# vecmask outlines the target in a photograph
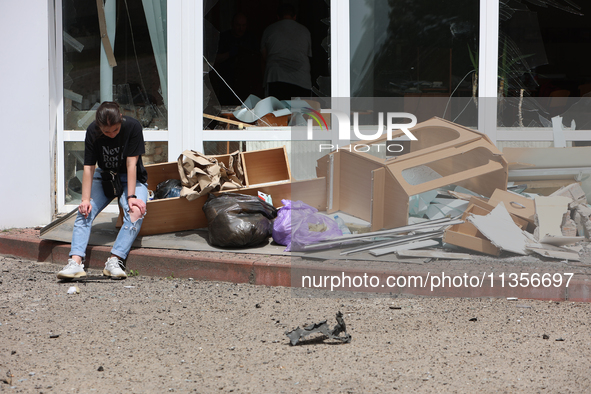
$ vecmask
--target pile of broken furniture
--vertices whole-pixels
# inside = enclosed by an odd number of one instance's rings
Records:
[[[504,251],[522,255],[535,253],[546,257],[564,260],[578,260],[581,247],[574,244],[589,238],[591,210],[584,191],[574,179],[562,181],[565,185],[547,196],[514,193],[508,189],[509,164],[504,156],[484,134],[439,118],[433,118],[410,129],[418,141],[410,141],[410,153],[390,158],[375,153],[356,151],[355,146],[385,143],[385,136],[375,141],[362,141],[351,145],[351,149],[341,149],[318,160],[318,175],[327,178],[327,213],[343,212],[366,221],[370,224],[371,233],[343,237],[347,242],[329,241],[333,245],[343,245],[353,240],[366,242],[363,246],[342,250],[341,256],[366,251],[375,256],[396,253],[402,257],[471,258],[470,255],[446,252],[440,248],[434,253],[433,248],[440,246],[498,256]],[[372,236],[381,237],[387,236],[396,237],[391,240],[372,240]],[[429,218],[417,218],[413,216],[418,207],[419,215]],[[309,246],[310,251],[327,242]],[[448,222],[439,222],[447,217]]]
[[[506,158],[484,134],[439,118],[433,118],[410,129],[418,141],[410,141],[409,151],[402,155],[388,158],[385,153],[355,151],[355,146],[386,143],[385,136],[379,140],[353,143],[350,149],[338,149],[317,161],[317,178],[297,181],[292,179],[285,147],[239,153],[238,161],[244,174],[243,187],[226,191],[214,190],[215,193],[238,193],[256,195],[261,192],[271,196],[273,205],[280,209],[283,200],[301,201],[329,215],[339,214],[366,223],[365,227],[351,223],[352,234],[308,245],[311,252],[320,248],[343,248],[342,256],[366,250],[376,257],[393,253],[406,257],[468,258],[465,251],[498,256],[504,251],[519,254],[535,254],[563,260],[579,260],[578,247],[574,245],[589,238],[591,208],[579,183],[574,181],[546,196],[507,191],[510,166]],[[207,224],[202,208],[207,195],[191,200],[181,197],[149,201],[146,215],[139,236],[206,228]],[[179,162],[147,165],[149,189],[154,190],[159,183],[172,178],[179,178]],[[230,155],[211,157],[231,168]]]

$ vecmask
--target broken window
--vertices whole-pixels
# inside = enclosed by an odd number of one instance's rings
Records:
[[[591,8],[588,4],[578,1],[522,0],[500,0],[499,18],[498,109],[497,125],[503,127],[552,127],[552,117],[563,116],[563,124],[566,128],[571,127],[573,120],[576,129],[591,129],[591,118],[587,115],[591,100],[585,97],[591,90],[591,72],[587,66],[586,58],[590,52],[591,24]]]
[[[94,118],[94,111],[101,101],[117,101],[125,114],[140,120],[144,128],[167,129],[166,0],[141,1],[137,0],[108,0],[103,7],[98,7],[95,0],[63,0],[64,74],[64,130],[84,130]]]
[[[204,129],[237,129],[233,112],[244,104],[249,96],[256,96],[259,100],[269,97],[265,88],[263,55],[261,51],[261,42],[265,28],[278,21],[277,12],[279,2],[275,0],[209,0],[204,3],[204,115]],[[308,30],[311,38],[310,75],[312,86],[310,95],[330,96],[330,92],[328,39],[329,31],[329,1],[323,2],[311,0],[297,0],[288,2],[294,6],[296,14],[296,21]],[[256,124],[262,127],[281,127],[281,125],[261,121]],[[245,148],[245,144],[239,143],[239,147]]]
[[[64,131],[84,131],[94,119],[96,109],[102,101],[115,101],[119,103],[124,115],[138,119],[145,129],[168,130],[167,47],[167,0],[109,0],[98,2],[94,0],[62,0],[63,53],[63,85]],[[78,204],[80,200],[81,183],[84,155],[84,133],[72,133],[64,145],[64,176],[65,204]],[[168,161],[168,141],[147,141],[144,163],[148,164]]]
[[[415,114],[419,122],[436,116],[468,125],[476,125],[476,101],[469,98],[476,95],[476,81],[479,28],[479,1],[465,0],[451,2],[438,0],[374,0],[366,1],[350,0],[350,69],[351,97],[404,97],[404,107],[399,109]],[[471,112],[471,118],[466,115]]]

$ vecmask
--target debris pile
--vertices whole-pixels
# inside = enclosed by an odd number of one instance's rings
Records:
[[[374,256],[382,256],[393,253],[401,257],[412,257],[446,259],[472,259],[471,254],[461,252],[476,252],[498,257],[503,251],[520,255],[536,254],[548,258],[576,261],[580,260],[579,253],[582,247],[575,244],[589,239],[589,234],[591,227],[591,206],[587,204],[579,184],[574,183],[557,191],[549,196],[536,196],[532,198],[522,194],[497,189],[489,199],[469,195],[461,196],[467,199],[467,207],[460,217],[452,218],[448,216],[438,219],[414,219],[415,223],[390,229],[346,235],[327,239],[301,246],[299,250],[304,252],[350,246],[340,250],[341,257],[365,251]]]
[[[143,222],[139,236],[208,228],[210,244],[219,247],[251,247],[268,243],[271,234],[276,244],[287,246],[286,251],[309,253],[338,248],[341,257],[364,253],[363,257],[377,258],[394,254],[405,258],[468,259],[474,252],[498,257],[504,252],[520,255],[534,254],[560,260],[579,260],[580,243],[591,238],[591,205],[587,204],[591,191],[591,167],[586,167],[586,159],[591,152],[588,148],[510,148],[502,152],[484,134],[443,119],[433,118],[410,129],[417,139],[410,142],[403,154],[392,156],[383,151],[366,151],[369,146],[386,145],[391,140],[403,137],[403,130],[392,130],[373,141],[354,142],[349,146],[334,150],[316,161],[316,179],[293,180],[286,147],[210,156],[193,151],[184,151],[175,162],[145,166],[148,173],[148,187],[158,198],[147,203],[148,214]],[[237,220],[225,219],[222,233],[215,237],[212,219],[219,213],[217,208],[204,213],[212,202],[229,193],[248,199],[258,208],[229,202],[227,209]],[[252,99],[252,111],[245,111],[236,117],[262,116],[264,112],[279,118],[285,115],[279,101]],[[229,242],[232,229],[242,229],[238,242]],[[243,218],[258,213],[261,205],[264,209],[264,220]],[[248,237],[257,231],[262,235],[251,242]],[[174,194],[168,194],[171,188],[181,189]],[[237,224],[247,222],[254,225],[245,227]],[[122,212],[117,224],[122,225]]]
[[[376,257],[394,253],[404,257],[418,256],[426,258],[468,258],[467,252],[499,256],[503,251],[520,255],[533,254],[563,260],[579,260],[580,242],[589,239],[591,231],[591,206],[587,204],[586,188],[590,185],[581,183],[582,172],[577,178],[535,181],[512,185],[508,178],[513,169],[526,167],[530,173],[518,172],[519,177],[529,174],[534,177],[547,176],[554,177],[557,172],[541,166],[544,162],[533,148],[512,151],[509,159],[484,135],[446,120],[434,118],[411,128],[418,141],[411,141],[409,151],[401,155],[389,157],[356,149],[357,143],[334,151],[317,161],[317,175],[327,180],[327,215],[359,219],[367,228],[363,233],[346,223],[353,234],[330,238],[301,246],[299,250],[305,252],[347,246],[340,254],[346,256],[365,251]],[[544,148],[545,156],[559,155],[561,160],[549,160],[558,165],[569,165],[568,154],[562,147],[556,155]],[[583,151],[572,151],[573,163],[578,164]],[[385,135],[371,143],[387,142]],[[586,170],[580,166],[567,171],[581,170]],[[560,186],[547,192],[552,185]]]

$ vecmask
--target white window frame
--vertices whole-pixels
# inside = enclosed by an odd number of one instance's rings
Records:
[[[192,0],[167,0],[168,28],[168,124],[169,130],[144,130],[145,141],[168,141],[168,156],[171,161],[184,150],[191,149],[203,152],[203,141],[288,141],[293,138],[289,127],[251,127],[246,131],[232,130],[224,131],[203,129],[202,109],[203,105],[203,3]],[[528,128],[520,129],[496,128],[496,100],[497,94],[499,15],[499,0],[480,0],[479,63],[479,98],[492,101],[479,107],[478,129],[488,135],[494,142],[514,140],[544,141],[553,140],[552,132],[546,129]],[[330,5],[331,97],[350,97],[349,1],[331,0]],[[57,153],[57,183],[56,192],[58,212],[66,212],[77,207],[65,203],[64,176],[64,143],[71,141],[84,141],[85,131],[64,130],[63,99],[63,77],[60,71],[57,84],[59,101],[57,117],[58,140]],[[58,43],[62,42],[62,0],[55,0],[56,14],[56,38]],[[591,131],[564,131],[566,140],[591,140]],[[58,45],[56,64],[59,70],[63,70],[63,45]],[[338,142],[338,128],[333,127],[332,143]],[[116,211],[116,206],[107,208]]]
[[[349,2],[341,0],[330,0],[330,36],[331,42],[330,46],[331,80],[331,97],[350,97],[350,91],[349,18]],[[225,131],[196,129],[195,133],[193,149],[203,152],[203,141],[289,141],[293,139],[290,127],[249,127],[247,131],[231,130]],[[338,143],[338,126],[332,128],[332,143]],[[203,38],[196,43],[198,53],[203,53]],[[203,100],[194,108],[203,108]],[[201,83],[199,98],[202,97],[203,88]],[[335,120],[332,125],[339,125]],[[202,20],[198,23],[202,26]],[[200,73],[204,73],[202,68]]]
[[[64,165],[65,161],[65,142],[84,142],[86,130],[64,130],[64,123],[63,74],[63,37],[62,0],[55,0],[56,14],[56,42],[61,44],[57,46],[56,55],[57,79],[56,83],[57,95],[60,99],[57,106],[57,147],[56,151],[57,155],[56,193],[57,205],[56,203],[58,213],[65,213],[77,208],[78,205],[65,203],[65,191],[63,186],[65,183]],[[145,142],[169,141],[168,151],[169,159],[171,152],[174,152],[176,140],[171,144],[169,130],[164,130],[144,129],[143,133]],[[172,0],[168,0],[167,5],[167,12],[176,11],[178,7],[179,3]],[[103,212],[116,213],[119,211],[117,205],[111,204]],[[170,91],[177,93],[179,83],[173,87],[169,86],[169,97],[171,96]],[[169,36],[167,44],[170,46],[171,42],[177,42]],[[168,54],[168,62],[172,59]],[[170,74],[175,75],[172,71]]]

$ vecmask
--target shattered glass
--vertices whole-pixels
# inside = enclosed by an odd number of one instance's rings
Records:
[[[462,0],[453,2],[425,0],[378,0],[371,2],[362,2],[350,0],[350,46],[351,66],[350,77],[352,97],[468,97],[476,93],[473,88],[474,82],[471,77],[477,67],[472,54],[478,52],[479,12],[479,3],[471,0]]]
[[[161,74],[165,76],[166,60],[166,28],[166,0],[155,1],[147,3],[119,0],[115,1],[115,14],[109,16],[115,25],[113,53],[117,66],[110,68],[112,79],[101,71],[100,55],[101,51],[101,37],[97,4],[95,0],[63,0],[62,5],[63,53],[64,130],[85,130],[94,119],[96,109],[104,99],[119,103],[123,114],[139,120],[145,129],[168,129],[167,92],[167,81],[159,79]],[[81,184],[84,159],[84,141],[66,141],[64,145],[64,184],[58,186],[64,190],[65,204],[79,204],[81,196]],[[144,164],[168,162],[168,141],[147,141],[146,153],[143,157]]]
[[[501,0],[500,5],[498,84],[497,125],[501,127],[552,127],[552,117],[566,113],[586,92],[585,84],[591,81],[591,76],[586,67],[576,66],[585,62],[581,58],[579,48],[575,51],[568,50],[581,43],[589,21],[583,8],[571,0]],[[578,128],[587,121],[579,106],[568,113],[569,119],[579,117],[582,122],[576,122]],[[565,127],[570,127],[570,121],[564,119]]]
[[[63,46],[64,130],[85,130],[94,118],[93,110],[104,99],[120,102],[124,114],[142,120],[145,128],[168,129],[166,100],[167,90],[167,82],[160,79],[158,71],[162,67],[166,68],[166,47],[159,44],[166,41],[166,0],[155,1],[149,5],[125,0],[117,0],[115,6],[115,15],[110,17],[114,24],[113,53],[117,66],[112,68],[112,81],[102,81],[100,56],[101,46],[101,37],[97,5],[94,0],[63,0],[62,6]]]
[[[204,113],[220,119],[204,118],[203,127],[207,129],[237,129],[235,125],[223,119],[234,121],[232,114],[244,104],[250,95],[262,98],[266,97],[263,84],[262,57],[260,50],[260,40],[265,29],[277,20],[276,11],[277,4],[271,1],[242,1],[228,0],[224,1],[208,0],[204,4]],[[313,93],[319,96],[330,96],[329,40],[328,39],[330,20],[329,2],[314,2],[308,7],[301,1],[292,2],[299,11],[297,21],[309,29],[312,39],[311,73]],[[235,16],[244,16],[246,20],[246,33],[239,34],[239,22],[235,22]],[[258,126],[270,126],[270,122],[259,122]]]

